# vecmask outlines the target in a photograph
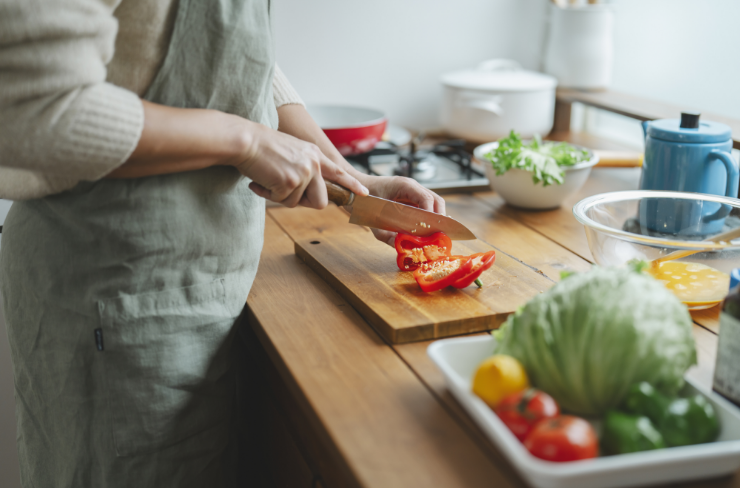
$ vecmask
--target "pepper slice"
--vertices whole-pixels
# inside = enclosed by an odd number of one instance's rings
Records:
[[[451,285],[469,273],[472,265],[472,260],[466,256],[455,256],[453,257],[445,258],[434,261],[424,262],[414,271],[413,275],[418,284],[424,292],[431,292],[439,290]]]
[[[397,265],[400,270],[405,271],[413,271],[418,268],[420,264],[441,259],[449,258],[451,255],[452,243],[450,238],[442,232],[438,232],[429,236],[423,237],[400,233],[397,234],[394,244],[398,254],[397,259]]]
[[[471,261],[471,271],[466,275],[451,285],[457,288],[465,288],[474,282],[483,272],[491,267],[495,260],[495,251],[492,250],[487,252],[474,254],[469,257]]]

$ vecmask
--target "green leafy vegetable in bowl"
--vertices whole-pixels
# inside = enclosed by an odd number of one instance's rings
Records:
[[[533,385],[547,392],[566,410],[575,414],[601,416],[618,406],[635,383],[646,381],[665,395],[675,396],[683,385],[684,372],[696,362],[696,351],[692,331],[692,322],[686,307],[658,281],[631,268],[602,268],[595,265],[589,272],[570,275],[549,290],[535,297],[509,318],[502,328],[494,333],[498,343],[494,353],[511,355],[523,364]]]
[[[492,163],[498,177],[511,169],[521,169],[532,173],[533,182],[537,184],[541,182],[544,187],[554,184],[562,184],[564,180],[564,167],[572,166],[581,162],[589,160],[591,156],[588,151],[576,148],[566,142],[543,142],[538,134],[530,142],[524,143],[518,134],[512,130],[509,136],[498,141],[498,146],[484,156]]]

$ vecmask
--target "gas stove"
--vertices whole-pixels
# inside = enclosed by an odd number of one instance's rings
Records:
[[[484,191],[489,189],[489,183],[482,168],[472,161],[472,155],[465,150],[465,141],[459,139],[424,145],[424,134],[419,134],[406,146],[400,147],[390,142],[379,142],[372,151],[346,158],[357,169],[365,173],[380,176],[404,176],[413,178],[426,187],[439,193]]]

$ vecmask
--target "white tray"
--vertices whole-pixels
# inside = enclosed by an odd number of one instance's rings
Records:
[[[471,392],[470,380],[478,364],[492,353],[496,341],[490,335],[437,340],[428,347],[428,355],[444,374],[448,387],[459,402],[468,412],[479,426],[527,482],[536,488],[605,488],[631,486],[642,486],[650,484],[692,480],[731,474],[740,467],[740,414],[735,406],[717,394],[699,387],[688,378],[685,393],[690,394],[697,392],[704,394],[714,406],[720,419],[721,433],[717,442],[612,456],[565,463],[555,463],[541,460],[532,456],[483,401]]]

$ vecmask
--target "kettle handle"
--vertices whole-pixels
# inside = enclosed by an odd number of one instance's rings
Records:
[[[707,158],[707,162],[718,159],[725,165],[727,172],[727,177],[726,196],[734,198],[738,198],[738,168],[733,158],[729,153],[715,149],[710,152]],[[725,218],[731,212],[731,207],[725,204],[721,204],[719,209],[713,214],[703,217],[701,221],[708,222]]]
[[[734,198],[738,198],[738,167],[730,153],[715,149],[711,151],[708,157],[709,161],[718,159],[724,164],[727,171],[727,177],[726,196]]]

